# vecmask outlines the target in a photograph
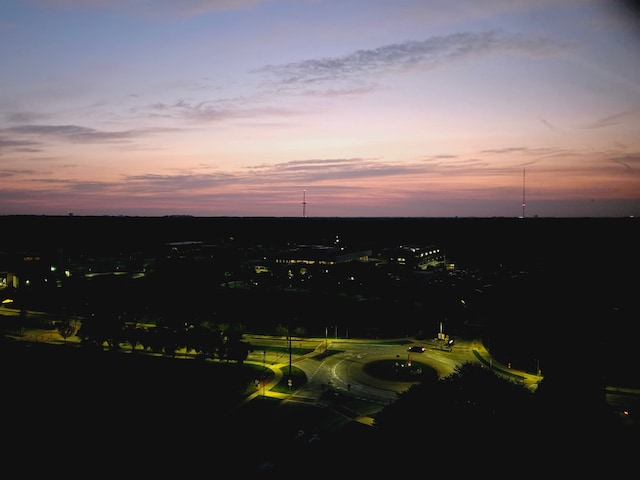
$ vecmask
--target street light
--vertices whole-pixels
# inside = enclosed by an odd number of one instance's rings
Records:
[[[328,326],[325,326],[325,354],[328,349]]]
[[[289,326],[288,324],[287,329],[288,344],[289,356],[289,379],[291,379],[292,369],[292,345],[290,331]]]
[[[266,366],[266,350],[264,350],[263,353],[263,370],[262,389],[262,397],[265,398],[265,386],[267,377]]]

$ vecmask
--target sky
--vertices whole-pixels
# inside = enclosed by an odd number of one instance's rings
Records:
[[[640,8],[619,0],[0,0],[0,215],[88,215],[236,217],[640,217]]]

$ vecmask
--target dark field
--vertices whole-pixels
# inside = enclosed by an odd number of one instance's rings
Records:
[[[355,248],[406,244],[437,244],[464,266],[475,265],[493,267],[497,263],[517,266],[552,265],[561,260],[569,266],[600,270],[624,268],[638,261],[639,255],[635,247],[640,229],[640,221],[635,218],[343,218],[247,217],[107,217],[3,216],[0,220],[4,233],[0,246],[4,250],[56,250],[62,248],[70,252],[79,251],[86,253],[145,250],[170,242],[197,240],[219,244],[233,244],[239,247],[263,245],[314,244],[331,244],[338,234],[343,245]]]
[[[1,349],[4,427],[7,443],[4,449],[6,462],[17,465],[30,475],[42,474],[63,465],[69,476],[81,478],[98,469],[100,474],[154,476],[193,474],[209,471],[215,476],[259,473],[264,463],[281,473],[285,467],[298,467],[308,461],[315,462],[330,454],[335,462],[344,458],[347,439],[366,438],[368,427],[352,423],[334,409],[336,400],[328,398],[326,407],[296,403],[283,404],[281,400],[262,396],[241,407],[241,400],[249,393],[255,392],[253,381],[261,371],[260,366],[218,362],[210,362],[111,352],[88,352],[83,348],[4,340]],[[321,446],[309,441],[312,435],[322,431]],[[297,435],[302,429],[304,437]]]
[[[363,302],[309,292],[293,295],[287,292],[257,291],[248,293],[229,290],[216,294],[217,285],[211,283],[210,268],[178,272],[189,282],[163,281],[138,294],[134,287],[116,285],[105,279],[101,291],[107,305],[132,295],[131,302],[142,301],[148,311],[164,312],[205,301],[221,318],[237,318],[251,329],[270,331],[290,318],[305,322],[310,335],[323,336],[328,317],[353,336],[380,335],[435,335],[438,322],[446,320],[449,332],[458,335],[483,335],[496,355],[532,372],[541,356],[546,370],[559,363],[564,368],[577,353],[607,364],[602,372],[609,384],[624,385],[639,379],[640,359],[636,352],[635,324],[640,315],[636,275],[640,268],[640,220],[635,218],[366,218],[191,217],[84,217],[4,216],[0,220],[4,233],[0,251],[34,252],[50,258],[142,253],[156,256],[168,242],[201,241],[222,247],[221,262],[236,262],[235,252],[243,252],[243,259],[260,255],[260,249],[286,248],[298,244],[331,245],[337,236],[346,248],[375,250],[394,245],[435,245],[441,248],[459,271],[470,272],[466,279],[458,278],[440,286],[388,289]],[[74,301],[90,294],[83,291],[69,298]],[[407,319],[404,326],[397,319]],[[463,309],[460,299],[467,300]]]
[[[169,310],[167,299],[182,298],[179,311],[202,296],[225,316],[257,321],[253,329],[277,324],[287,317],[305,318],[323,331],[328,314],[355,335],[359,328],[375,324],[377,332],[398,324],[395,318],[414,315],[418,322],[402,326],[415,333],[425,326],[428,337],[443,318],[454,334],[482,336],[496,358],[528,371],[536,369],[533,355],[543,359],[542,367],[549,384],[568,397],[590,394],[604,384],[639,387],[640,357],[637,353],[638,286],[640,223],[637,219],[424,219],[260,218],[0,217],[4,233],[0,251],[37,252],[45,256],[110,255],[116,252],[159,252],[167,242],[198,240],[237,249],[250,249],[259,245],[274,248],[297,244],[330,244],[338,234],[342,243],[358,249],[403,244],[434,244],[444,249],[460,271],[478,272],[500,282],[500,287],[473,294],[478,286],[458,280],[430,293],[421,306],[410,309],[398,299],[406,298],[406,291],[390,292],[387,301],[328,302],[326,296],[253,293],[210,290],[193,281],[186,286],[164,283],[149,295],[159,310]],[[4,454],[26,474],[60,469],[86,475],[182,475],[257,472],[260,462],[276,462],[282,471],[300,475],[316,471],[328,473],[338,468],[331,464],[351,457],[355,441],[384,464],[374,438],[359,426],[348,422],[318,445],[291,441],[302,425],[307,433],[338,420],[326,410],[300,405],[285,409],[277,402],[264,399],[245,410],[233,408],[257,374],[250,367],[101,352],[87,352],[56,346],[2,343],[4,423],[9,445]],[[405,458],[396,458],[404,448],[400,437],[392,460],[403,475],[438,459],[431,432],[428,452],[412,444]],[[457,301],[463,291],[469,307],[451,309],[434,301],[448,296]],[[105,281],[103,294],[124,296],[127,290]],[[533,450],[522,451],[522,468],[536,460]],[[364,453],[351,465],[368,465],[368,453]],[[466,442],[476,442],[472,432],[461,432]]]

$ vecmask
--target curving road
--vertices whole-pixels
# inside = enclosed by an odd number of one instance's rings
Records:
[[[481,341],[458,339],[452,348],[441,348],[437,340],[419,341],[409,338],[382,341],[343,339],[317,339],[292,340],[294,346],[314,351],[310,353],[290,357],[286,354],[256,350],[252,353],[246,361],[263,364],[274,372],[273,380],[249,399],[262,395],[276,396],[291,401],[320,402],[327,389],[338,392],[345,392],[371,404],[371,413],[396,400],[398,394],[408,389],[413,383],[386,380],[371,376],[366,372],[365,365],[376,360],[395,360],[403,363],[413,361],[429,365],[441,378],[453,373],[456,367],[466,362],[481,362],[493,368],[500,374],[517,379],[534,390],[542,377],[512,370],[495,362],[490,356]],[[305,373],[308,382],[287,395],[270,390],[281,381],[289,361]],[[244,335],[252,344],[268,346],[284,346],[285,339]],[[407,352],[410,345],[425,345],[424,353]]]
[[[493,360],[479,339],[467,340],[458,338],[450,350],[442,350],[436,339],[426,341],[409,338],[390,340],[374,340],[326,338],[308,338],[292,340],[296,349],[311,352],[303,355],[295,354],[290,358],[286,348],[288,344],[286,338],[245,334],[245,339],[257,346],[265,346],[264,352],[258,348],[249,354],[247,362],[261,365],[272,370],[274,374],[273,379],[244,401],[249,401],[261,395],[276,397],[287,401],[320,402],[327,391],[345,392],[370,404],[369,414],[396,400],[397,395],[410,387],[412,382],[389,381],[368,375],[364,367],[368,363],[378,360],[395,359],[402,362],[411,360],[426,364],[433,368],[440,378],[450,375],[457,366],[467,362],[481,362],[507,378],[521,382],[534,391],[543,376],[514,370]],[[640,390],[613,386],[606,386],[606,401],[619,412],[640,411]],[[304,372],[308,382],[286,394],[271,390],[281,381],[289,361]],[[16,338],[22,340],[61,344],[80,342],[76,336],[64,339],[57,332],[49,330],[28,329]],[[422,345],[426,347],[424,353],[409,353],[408,348],[412,345]],[[7,308],[2,308],[3,315],[20,314]],[[183,350],[185,358],[192,356]],[[280,347],[273,351],[270,347]],[[363,417],[362,422],[370,421]]]

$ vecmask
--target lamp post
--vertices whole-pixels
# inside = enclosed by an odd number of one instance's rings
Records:
[[[325,353],[328,349],[328,326],[325,326]]]
[[[289,353],[289,379],[291,379],[292,369],[292,345],[290,331],[289,326],[287,326],[288,347]]]

